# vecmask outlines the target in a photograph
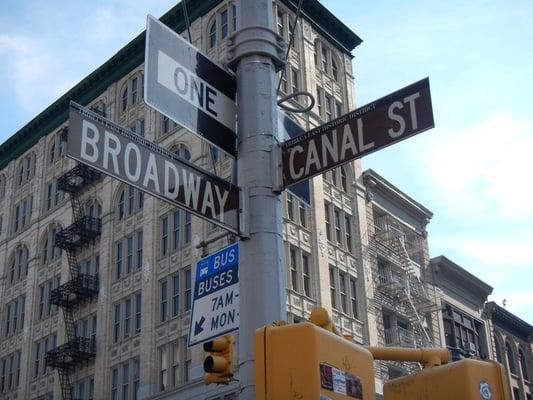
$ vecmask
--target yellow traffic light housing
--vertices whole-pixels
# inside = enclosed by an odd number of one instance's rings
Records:
[[[364,348],[312,323],[303,322],[298,324],[277,326],[270,325],[257,330],[255,336],[255,364],[256,400],[305,399],[358,400],[375,398],[373,358],[370,352]]]
[[[499,363],[492,361],[483,361],[471,359],[467,359],[424,369],[418,373],[390,380],[384,384],[384,400],[409,400],[413,399],[430,400],[511,400],[511,396],[505,372]]]
[[[204,360],[204,384],[209,384],[214,383],[228,385],[233,375],[233,339],[232,335],[227,335],[205,343],[203,344],[204,351],[211,353]]]

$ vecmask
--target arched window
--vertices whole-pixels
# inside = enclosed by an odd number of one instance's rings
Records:
[[[0,200],[3,200],[5,196],[6,188],[6,178],[4,174],[0,174]]]
[[[102,216],[102,207],[100,203],[95,199],[91,200],[89,200],[86,204],[86,215],[90,217],[97,218],[101,218]]]
[[[211,24],[210,28],[209,29],[209,48],[213,48],[216,44],[217,35],[216,30],[216,17]]]
[[[36,157],[34,152],[30,152],[30,153],[23,157],[19,164],[17,171],[17,182],[18,186],[22,186],[32,179],[35,174],[35,167]]]
[[[514,374],[516,374],[517,373],[515,359],[513,351],[511,346],[507,341],[506,344],[506,352],[508,364],[509,371]]]
[[[10,259],[10,272],[9,277],[11,285],[12,284],[19,281],[23,279],[27,276],[28,268],[28,251],[26,246],[20,245],[15,250],[12,255]]]
[[[228,11],[227,9],[221,12],[221,33],[222,39],[226,38],[228,35],[229,30],[228,21]]]
[[[191,159],[191,153],[189,149],[185,144],[181,143],[177,145],[176,145],[171,148],[171,152],[172,152],[178,156],[185,159],[185,160],[190,161]]]
[[[124,112],[126,111],[128,103],[128,83],[126,82],[123,87],[121,97],[121,111]]]
[[[41,243],[41,252],[40,256],[42,264],[46,265],[47,264],[60,259],[62,252],[60,248],[55,246],[55,238],[56,234],[61,230],[61,226],[57,224],[53,224],[47,231],[43,236]]]
[[[337,60],[336,62],[335,57],[332,57],[332,74],[335,81],[338,81],[339,76],[338,73]]]
[[[348,184],[346,171],[344,166],[341,166],[340,169],[341,185],[342,189],[346,192],[348,192]]]
[[[523,377],[524,380],[529,380],[529,376],[527,366],[527,361],[525,355],[525,353],[521,350],[523,349],[519,349],[519,359],[521,370]]]
[[[117,198],[115,213],[120,221],[129,216],[143,209],[144,203],[144,192],[134,188],[134,186],[124,185],[120,187],[120,188],[116,198]]]

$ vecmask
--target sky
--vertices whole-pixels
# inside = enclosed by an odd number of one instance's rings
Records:
[[[363,168],[372,168],[435,214],[428,227],[431,257],[444,255],[493,287],[491,298],[533,325],[533,195],[531,155],[533,138],[533,2],[526,0],[504,2],[492,0],[451,1],[403,0],[350,1],[344,0],[325,0],[321,2],[363,39],[363,43],[353,51],[357,106],[363,105],[425,77],[430,79],[435,128],[364,158]],[[74,85],[107,60],[145,28],[147,13],[159,17],[176,3],[168,0],[152,0],[148,2],[125,0],[59,1],[1,0],[0,9],[0,142],[4,141]]]

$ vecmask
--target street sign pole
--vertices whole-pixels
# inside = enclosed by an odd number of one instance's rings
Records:
[[[285,284],[284,253],[282,237],[282,207],[281,198],[273,192],[274,169],[271,164],[271,151],[283,140],[278,132],[278,119],[276,89],[277,82],[276,67],[281,67],[284,47],[278,35],[271,30],[273,23],[272,0],[247,0],[240,2],[240,30],[233,36],[230,51],[232,60],[230,65],[236,70],[237,77],[238,127],[238,182],[248,196],[249,239],[242,241],[240,247],[240,265],[239,277],[240,311],[238,377],[241,387],[239,399],[255,400],[254,357],[254,340],[255,330],[273,321],[285,319]]]

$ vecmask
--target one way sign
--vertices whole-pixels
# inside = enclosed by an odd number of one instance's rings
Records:
[[[238,242],[198,261],[196,268],[196,279],[194,291],[192,314],[188,342],[189,347],[223,335],[238,329],[239,325],[238,257]]]

